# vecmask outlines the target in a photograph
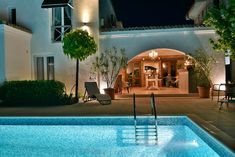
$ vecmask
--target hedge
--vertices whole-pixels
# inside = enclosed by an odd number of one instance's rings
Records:
[[[38,105],[42,106],[49,105],[60,105],[69,103],[69,102],[71,98],[64,93],[65,86],[62,82],[49,80],[51,81],[38,80],[34,80],[36,81],[7,81],[1,86],[0,87],[0,98],[3,102],[2,101],[1,105],[14,106],[33,106]]]

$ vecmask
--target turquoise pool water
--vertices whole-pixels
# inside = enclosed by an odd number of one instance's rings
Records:
[[[158,145],[148,144],[143,144],[137,145],[135,142],[135,135],[132,117],[65,117],[67,118],[55,117],[38,118],[32,117],[0,117],[0,156],[3,157],[20,156],[24,157],[31,156],[58,156],[56,157],[65,156],[98,157],[156,157],[215,157],[222,156],[231,157],[235,156],[234,153],[217,141],[196,125],[191,120],[186,117],[181,116],[179,117],[158,117]],[[146,117],[139,118],[139,122],[144,124],[152,120]]]

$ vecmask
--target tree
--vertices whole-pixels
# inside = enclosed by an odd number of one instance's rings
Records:
[[[78,102],[78,84],[79,66],[79,61],[83,61],[84,60],[89,56],[97,52],[97,46],[93,37],[88,34],[88,32],[80,29],[75,29],[66,34],[65,35],[62,42],[63,44],[63,48],[64,54],[73,59],[76,59],[76,73],[75,92],[75,98]]]
[[[204,22],[205,25],[210,27],[214,28],[214,29],[218,36],[218,39],[215,40],[211,39],[210,40],[213,45],[213,48],[216,50],[226,52],[229,50],[230,50],[232,59],[235,59],[235,0],[228,0],[228,3],[222,3],[218,6],[214,6],[209,9],[207,16]]]
[[[107,85],[107,88],[112,88],[116,80],[120,70],[127,65],[127,62],[128,58],[126,57],[125,50],[124,48],[121,48],[118,53],[118,49],[116,47],[112,47],[114,48],[107,49],[103,52],[99,55],[101,56],[96,57],[94,62],[92,64],[92,72],[100,73],[103,79],[103,81],[105,81]]]

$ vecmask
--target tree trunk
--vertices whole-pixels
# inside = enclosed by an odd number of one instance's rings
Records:
[[[78,91],[78,82],[79,68],[79,61],[77,58],[76,63],[76,76],[75,89],[75,98],[76,102],[78,102],[79,104]]]

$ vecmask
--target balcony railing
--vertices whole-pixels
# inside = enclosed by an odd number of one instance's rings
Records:
[[[57,41],[61,41],[65,33],[67,33],[71,30],[72,26],[70,25],[64,25],[62,26],[53,26],[51,27],[52,31],[52,41],[57,42]]]

